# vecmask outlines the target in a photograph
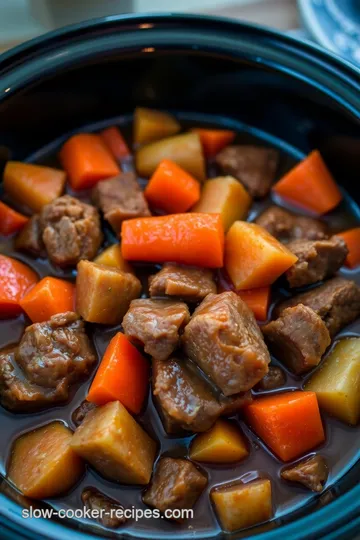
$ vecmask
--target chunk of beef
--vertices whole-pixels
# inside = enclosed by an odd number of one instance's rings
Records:
[[[324,321],[332,338],[344,327],[352,322],[360,315],[360,289],[354,281],[347,280],[341,277],[336,277],[329,280],[320,286],[303,293],[297,295],[277,306],[275,313],[278,317],[286,308],[301,304],[307,306],[314,310]]]
[[[207,485],[207,477],[192,463],[186,459],[178,458],[164,457],[159,460],[149,488],[145,493],[143,497],[144,503],[163,512],[167,510],[182,509],[191,509],[195,504],[201,494]]]
[[[264,228],[271,234],[278,239],[283,242],[300,239],[317,240],[326,238],[328,235],[327,225],[319,220],[312,218],[294,214],[280,207],[273,205],[267,209],[256,219],[256,223]]]
[[[316,455],[300,462],[293,467],[286,469],[281,472],[281,476],[286,480],[300,483],[311,490],[317,492],[321,492],[327,480],[329,472],[325,459],[321,455]]]
[[[224,292],[217,295],[209,294],[195,311],[184,331],[183,344],[187,356],[197,363],[201,368],[221,390],[226,396],[249,390],[267,374],[270,357],[262,335],[252,312],[241,298],[233,292]]]
[[[85,507],[92,511],[98,511],[99,515],[98,519],[99,523],[105,527],[114,529],[125,523],[126,519],[123,514],[124,508],[120,503],[108,497],[96,489],[94,488],[87,488],[82,492],[81,497],[82,502]]]
[[[225,148],[216,155],[216,162],[224,174],[234,176],[242,182],[252,196],[256,198],[265,197],[269,192],[275,177],[279,159],[279,155],[277,151],[273,149],[248,145],[233,145]]]
[[[189,361],[172,358],[167,361],[153,360],[153,394],[163,421],[165,430],[169,433],[177,433],[179,428],[190,431],[199,432],[208,430],[221,415],[231,415],[240,409],[251,401],[250,393],[226,397],[219,392],[203,378],[197,366]]]
[[[255,390],[266,391],[276,389],[281,387],[285,384],[286,380],[286,376],[284,372],[280,367],[276,366],[269,366],[269,370],[267,374],[263,377],[255,387]]]
[[[41,223],[41,227],[43,231],[43,239],[48,255],[52,262],[60,266],[65,267],[75,265],[82,259],[92,259],[96,254],[101,244],[103,236],[101,230],[99,213],[93,206],[86,204],[75,198],[66,195],[57,199],[43,208],[40,215]]]
[[[31,217],[31,218],[22,230],[17,237],[15,241],[15,248],[18,250],[27,252],[33,255],[41,257],[45,256],[46,252],[44,244],[42,238],[42,231],[41,227],[40,216],[37,214]]]
[[[217,289],[212,270],[207,269],[183,266],[170,263],[166,263],[158,273],[149,278],[149,291],[151,297],[165,296],[175,296],[189,302],[197,302],[202,300],[210,293],[216,293]]]
[[[131,302],[130,307],[123,320],[123,326],[125,334],[133,341],[142,345],[146,353],[161,360],[166,360],[178,346],[180,341],[180,336],[190,317],[188,308],[185,303],[168,300],[141,299],[136,299]]]
[[[113,178],[99,182],[93,189],[92,196],[95,205],[99,207],[104,214],[105,219],[109,222],[115,232],[119,232],[123,221],[127,219],[150,216],[150,213],[147,202],[133,172],[127,172]]]
[[[291,288],[309,285],[333,276],[343,264],[346,258],[348,251],[345,241],[341,237],[334,236],[329,239],[311,241],[307,240],[296,240],[289,243],[288,248],[298,257],[298,261],[286,272],[286,278]]]
[[[303,373],[316,366],[320,363],[322,356],[331,342],[329,332],[324,322],[317,313],[310,308],[301,304],[299,304],[283,311],[278,319],[267,324],[262,329],[271,352],[281,361],[285,364],[297,374]]]
[[[75,426],[77,427],[82,424],[87,414],[91,411],[96,408],[95,404],[88,401],[84,400],[77,409],[76,408],[72,415],[72,420]]]

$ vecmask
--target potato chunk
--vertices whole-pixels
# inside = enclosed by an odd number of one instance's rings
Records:
[[[181,127],[178,121],[171,115],[161,111],[139,107],[135,109],[134,118],[134,142],[140,144],[144,144],[174,135],[180,131]]]
[[[349,424],[356,425],[360,418],[360,338],[348,338],[340,340],[325,360],[319,370],[315,372],[306,385],[306,390],[312,391],[316,393],[320,407],[337,418]]]
[[[228,484],[215,489],[211,493],[211,498],[215,506],[216,512],[220,521],[222,528],[229,532],[250,527],[268,520],[272,517],[272,501],[271,482],[267,479],[260,479],[244,484]]]
[[[190,459],[202,462],[223,463],[229,463],[241,460],[247,456],[249,452],[244,438],[238,427],[234,424],[224,420],[219,419],[209,431],[196,436],[191,445],[190,452]]]
[[[130,305],[131,301],[140,295],[141,287],[141,283],[135,276],[112,267],[107,266],[88,261],[82,261],[77,266],[78,272],[76,282],[76,311],[88,322],[107,324],[117,324],[121,322]]]
[[[137,484],[144,485],[149,483],[156,452],[156,444],[127,411],[125,407],[118,401],[114,401],[89,412],[80,426],[75,431],[71,445],[74,451],[89,462],[98,472],[108,479],[128,484]]]
[[[199,202],[193,207],[192,211],[206,213],[220,213],[223,222],[225,233],[235,221],[246,219],[247,214],[252,202],[252,198],[240,182],[231,176],[225,177],[219,177],[207,181],[204,186]]]
[[[113,244],[107,248],[94,259],[95,263],[116,268],[124,272],[135,273],[130,265],[122,256],[120,244]]]
[[[72,449],[70,445],[73,436],[71,431],[60,422],[53,422],[34,431],[27,433],[16,440],[12,453],[8,477],[25,496],[40,499],[57,496],[67,491],[77,482],[84,471],[84,463]]]

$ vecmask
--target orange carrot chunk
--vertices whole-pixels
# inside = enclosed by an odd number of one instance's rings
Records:
[[[126,336],[119,332],[113,338],[108,346],[88,393],[87,400],[98,405],[103,405],[112,401],[119,401],[128,409],[133,413],[138,414],[143,406],[146,397],[149,384],[149,377],[150,373],[148,361],[142,355],[130,342]]]
[[[337,234],[337,236],[342,237],[345,242],[349,251],[345,261],[346,266],[350,268],[354,268],[360,264],[360,228],[355,228]]]
[[[220,214],[188,213],[186,214],[176,214],[158,217],[141,218],[124,221],[122,225],[122,255],[127,260],[153,262],[164,262],[169,261],[196,266],[214,268],[223,267],[224,233]]]
[[[271,289],[269,286],[256,289],[248,290],[243,290],[238,292],[239,295],[253,312],[255,316],[258,321],[266,321],[267,317],[270,300],[271,293]]]
[[[52,316],[60,313],[64,313],[68,311],[74,311],[75,297],[75,286],[68,281],[51,277],[45,277],[33,288],[28,292],[20,302],[21,306],[33,323],[38,322],[43,322],[49,320]]]
[[[183,169],[170,160],[164,159],[160,163],[151,178],[145,190],[145,196],[152,207],[170,213],[180,213],[185,212],[191,208],[200,198],[200,186],[199,182]]]
[[[22,313],[22,309],[20,303],[25,294],[38,282],[38,276],[28,266],[16,260],[0,254],[0,319],[5,319],[14,317]]]
[[[120,169],[105,143],[99,135],[93,134],[78,134],[71,137],[63,146],[60,152],[59,156],[63,167],[67,172],[72,189],[76,191],[90,188],[94,186],[98,181],[119,175]]]
[[[117,160],[121,160],[130,156],[131,154],[127,144],[120,131],[116,126],[112,126],[101,131],[100,134],[101,137],[113,156]]]
[[[6,236],[10,235],[22,229],[29,219],[25,216],[19,213],[12,209],[4,203],[0,202],[0,234]]]
[[[236,133],[230,130],[209,129],[201,128],[195,128],[191,130],[199,134],[204,153],[206,157],[213,157],[221,150],[226,146],[230,144],[235,139]]]
[[[278,195],[300,207],[318,214],[324,214],[335,208],[339,204],[342,199],[341,193],[336,183],[321,156],[319,151],[315,150],[289,172],[273,187],[273,191]]]
[[[288,461],[298,457],[325,441],[325,437],[316,395],[314,392],[295,391],[263,397],[256,400],[245,408],[245,418],[255,432],[278,457],[284,461]]]

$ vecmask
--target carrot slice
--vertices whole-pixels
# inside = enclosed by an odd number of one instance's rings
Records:
[[[161,161],[146,187],[145,191],[145,195],[151,206],[157,209],[162,210],[168,213],[180,213],[185,212],[191,208],[200,198],[200,184],[188,173],[172,161],[166,159]]]
[[[22,229],[29,220],[27,217],[17,212],[5,204],[0,201],[0,234],[7,236],[12,234]]]
[[[120,169],[102,138],[98,135],[94,134],[78,134],[71,137],[63,146],[59,154],[60,160],[69,177],[70,184],[73,190],[77,191],[93,187],[98,181],[119,175]]]
[[[325,438],[316,395],[314,392],[295,391],[269,396],[257,399],[245,408],[245,417],[254,431],[283,461],[288,461],[300,456],[323,442]]]
[[[119,401],[133,413],[138,414],[142,408],[147,392],[149,384],[149,363],[131,343],[125,335],[119,332],[111,341],[107,349],[92,383],[87,396],[87,400],[98,405],[103,405],[112,401]]]
[[[255,316],[258,321],[266,321],[269,307],[271,293],[271,289],[269,286],[256,289],[239,291],[238,293],[239,295],[253,312]]]
[[[51,316],[69,311],[74,311],[75,301],[75,285],[67,281],[51,277],[45,277],[26,294],[20,302],[21,306],[33,323],[38,322],[43,322],[49,320]]]
[[[335,208],[339,204],[342,199],[342,195],[336,183],[318,151],[314,150],[304,160],[297,165],[288,173],[273,187],[273,191],[278,195],[303,208],[319,214],[324,214]]]
[[[126,158],[130,156],[131,154],[127,144],[120,131],[116,126],[112,126],[101,131],[100,134],[101,137],[113,156],[117,160],[121,160]]]
[[[154,262],[162,262],[171,261],[184,264],[214,268],[221,267],[223,263],[224,235],[222,220],[219,214],[190,213],[186,214],[176,214],[158,217],[141,218],[124,221],[122,225],[122,255],[127,260]]]
[[[230,130],[209,129],[201,128],[195,128],[191,130],[199,134],[205,156],[208,157],[213,157],[222,149],[229,144],[235,139],[236,133]]]
[[[342,237],[345,242],[348,248],[349,252],[346,258],[345,263],[349,268],[354,268],[360,264],[360,228],[354,228],[337,234],[337,236]]]
[[[36,273],[27,266],[19,261],[4,255],[0,255],[0,319],[12,318],[22,313],[22,309],[20,303],[25,294],[38,282],[38,277]]]

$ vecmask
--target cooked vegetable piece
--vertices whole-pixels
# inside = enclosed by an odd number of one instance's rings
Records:
[[[349,251],[345,261],[346,266],[352,269],[356,267],[360,264],[360,228],[354,228],[337,234],[336,236],[338,236],[344,240],[346,244]]]
[[[320,214],[324,214],[332,210],[339,204],[342,199],[342,195],[336,183],[318,151],[316,149],[290,171],[273,187],[273,191],[278,195],[307,210]]]
[[[192,209],[193,212],[209,213],[220,213],[222,220],[226,232],[235,221],[245,219],[252,202],[252,198],[240,182],[231,176],[219,177],[207,181],[204,185],[199,202]]]
[[[25,434],[16,440],[13,449],[8,474],[9,478],[24,495],[36,499],[42,499],[61,495],[73,486],[80,478],[84,472],[84,466],[82,461],[71,448],[72,432],[60,422],[54,422]]]
[[[72,438],[71,446],[75,452],[86,460],[101,474],[108,479],[128,484],[136,484],[145,485],[149,483],[156,452],[156,444],[127,411],[125,407],[118,401],[114,401],[95,409],[87,414],[83,422],[76,430]]]
[[[134,273],[133,269],[127,261],[125,261],[121,253],[121,248],[120,244],[113,244],[107,248],[97,256],[94,260],[95,263],[102,265],[111,266],[128,273]]]
[[[246,419],[255,432],[274,452],[282,461],[288,461],[298,457],[323,442],[325,437],[316,396],[314,392],[295,391],[258,398],[244,409]]]
[[[116,160],[121,160],[126,158],[131,155],[129,148],[118,127],[112,126],[101,131],[100,135],[102,139],[110,151],[113,156]]]
[[[23,298],[20,302],[20,305],[33,323],[47,321],[54,315],[67,312],[74,310],[75,296],[75,286],[68,281],[51,277],[45,277],[30,290]]]
[[[130,305],[131,300],[135,299],[140,295],[141,287],[140,281],[132,274],[121,271],[116,268],[103,265],[88,261],[80,261],[77,267],[78,270],[76,282],[76,311],[88,322],[94,322],[104,324],[120,324]]]
[[[14,210],[7,205],[0,201],[0,235],[8,236],[18,231],[24,227],[29,220],[30,219]]]
[[[214,279],[213,271],[208,269],[195,267],[177,265],[170,263],[166,263],[158,273],[149,277],[149,293],[151,297],[158,297],[166,296],[175,297],[186,300],[188,302],[197,302],[203,300],[207,294],[216,293],[217,289]]]
[[[122,254],[125,260],[156,262],[162,262],[173,261],[177,263],[212,268],[222,267],[223,263],[224,232],[220,216],[216,214],[209,214],[187,213],[155,217],[134,219],[123,222],[121,235],[122,239]]]
[[[9,318],[19,315],[22,311],[20,303],[22,299],[26,294],[38,281],[38,277],[36,273],[23,263],[12,258],[0,254],[0,319]]]
[[[160,162],[164,159],[168,159],[174,162],[200,181],[204,181],[206,176],[205,162],[199,135],[195,133],[187,133],[164,139],[147,145],[139,149],[136,153],[136,168],[140,176],[150,177],[155,171]]]
[[[292,467],[286,469],[281,472],[281,477],[288,481],[300,483],[309,489],[316,492],[321,492],[327,480],[329,472],[325,459],[319,455],[315,455],[296,464]]]
[[[150,370],[148,361],[144,358],[138,350],[133,346],[125,335],[119,332],[111,340],[106,350],[95,377],[91,385],[86,399],[99,405],[103,405],[109,402],[118,400],[134,414],[138,414],[142,407],[148,390]]]
[[[269,479],[259,479],[248,483],[230,484],[226,484],[211,491],[211,498],[215,506],[215,509],[223,529],[230,532],[250,527],[268,520],[272,517],[273,512],[272,507],[272,494],[271,483]]]
[[[322,365],[311,377],[305,386],[306,390],[311,391],[316,393],[320,407],[329,413],[342,421],[353,425],[357,424],[360,418],[360,338],[347,338],[339,341],[331,352],[327,357]]]
[[[62,165],[68,175],[71,187],[75,191],[86,189],[93,187],[98,181],[119,175],[120,169],[107,146],[99,135],[82,133],[72,136],[63,146],[60,152],[59,157]]]
[[[140,107],[136,107],[134,114],[134,142],[138,144],[145,144],[172,136],[179,132],[181,129],[179,122],[171,114],[161,111]]]
[[[266,321],[270,302],[271,292],[271,288],[269,286],[256,289],[244,290],[238,292],[239,295],[252,311],[258,321]]]
[[[236,133],[230,130],[211,129],[201,128],[193,128],[192,131],[199,134],[205,157],[209,158],[213,157],[221,150],[235,139]]]
[[[192,441],[189,454],[190,459],[202,462],[221,463],[230,463],[238,461],[248,456],[249,452],[244,438],[238,427],[234,424],[220,418],[209,431],[198,435]]]
[[[51,202],[61,195],[64,189],[67,174],[63,171],[47,167],[25,163],[9,161],[4,169],[3,183],[5,191],[17,202],[28,207],[35,212],[39,212],[43,206]]]
[[[243,290],[269,286],[297,261],[297,257],[264,229],[255,223],[250,223],[241,221],[237,221],[232,225],[225,238],[225,267],[236,289]]]
[[[200,198],[200,183],[175,163],[167,159],[163,159],[159,164],[147,185],[145,191],[145,196],[151,206],[156,209],[165,211],[167,214],[187,212]]]

